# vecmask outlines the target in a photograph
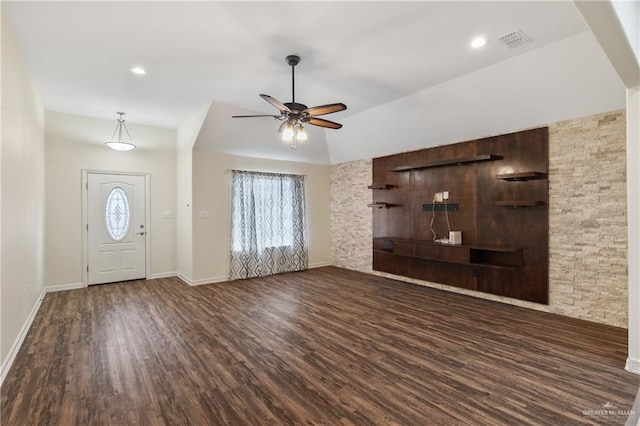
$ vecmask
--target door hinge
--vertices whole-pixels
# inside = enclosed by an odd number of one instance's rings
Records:
[[[89,265],[88,264],[86,269],[88,274],[89,270]]]
[[[88,182],[86,182],[85,184],[87,191],[88,189]]]

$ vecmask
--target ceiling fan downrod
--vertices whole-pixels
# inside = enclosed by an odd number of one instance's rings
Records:
[[[291,66],[292,76],[292,99],[291,103],[295,103],[295,67],[300,61],[300,57],[296,55],[290,55],[285,58],[287,59],[286,60],[287,64]]]

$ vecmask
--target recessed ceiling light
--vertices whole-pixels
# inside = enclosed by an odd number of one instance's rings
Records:
[[[474,38],[471,42],[471,47],[474,48],[479,48],[483,46],[487,43],[487,38],[482,36]]]
[[[130,71],[135,74],[140,75],[145,75],[146,73],[146,72],[143,68],[139,67],[132,67],[134,68],[130,68]]]

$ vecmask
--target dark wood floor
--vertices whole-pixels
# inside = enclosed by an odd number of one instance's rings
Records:
[[[290,424],[431,424],[516,425],[625,424],[624,415],[595,416],[607,403],[622,411],[631,409],[640,378],[623,370],[626,353],[626,330],[560,317],[329,267],[298,273],[190,288],[175,278],[105,285],[47,295],[1,391],[2,425],[21,425]]]

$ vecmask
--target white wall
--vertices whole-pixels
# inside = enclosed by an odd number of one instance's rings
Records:
[[[227,280],[229,270],[231,174],[227,170],[232,169],[299,174],[306,175],[306,195],[309,245],[309,267],[325,266],[331,264],[330,230],[330,167],[325,165],[261,159],[205,151],[193,150],[193,209],[192,213],[193,227],[193,279],[191,284],[201,284]],[[209,219],[199,219],[199,212],[209,212]]]
[[[177,204],[176,208],[177,234],[177,275],[187,282],[191,282],[193,275],[193,268],[192,207],[192,168],[193,146],[200,133],[203,122],[210,108],[210,104],[207,104],[194,114],[178,129],[176,149],[177,165]]]
[[[628,285],[629,333],[629,350],[626,368],[630,371],[640,374],[640,265],[638,261],[640,257],[640,171],[638,167],[638,161],[640,157],[640,88],[627,89],[627,171],[628,235],[629,244],[628,253],[628,267],[629,281]]]
[[[104,145],[104,141],[111,137],[116,124],[116,114],[113,121],[52,112],[46,112],[46,213],[46,268],[47,286],[60,285],[74,285],[82,283],[82,206],[81,173],[82,169],[110,171],[150,173],[150,211],[151,277],[176,275],[176,221],[175,217],[176,201],[176,131],[169,129],[138,125],[127,121],[127,126],[134,142],[138,145],[137,149],[127,152],[114,151]],[[173,218],[162,218],[162,212],[173,212]]]
[[[603,52],[621,80],[627,88],[639,87],[640,83],[639,61],[633,46],[638,46],[637,36],[640,31],[640,8],[632,6],[624,7],[621,3],[616,6],[617,2],[603,1],[574,0],[574,4],[594,36]],[[632,42],[631,38],[636,38]]]
[[[640,3],[637,1],[623,0],[625,1],[613,0],[611,3],[620,22],[620,24],[626,35],[637,62],[640,62]]]
[[[44,287],[45,195],[45,165],[44,110],[11,28],[3,13],[1,32],[2,43],[1,58],[2,67],[1,154],[1,192],[2,196],[1,217],[2,224],[0,266],[1,273],[0,284],[0,356],[3,374],[13,345],[20,336],[22,330]]]

